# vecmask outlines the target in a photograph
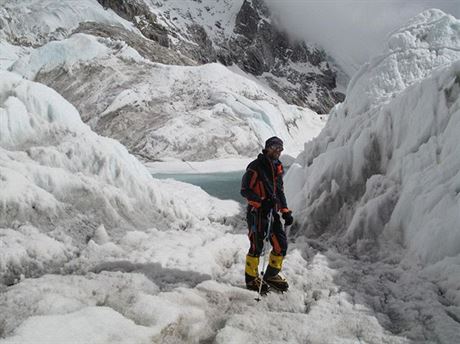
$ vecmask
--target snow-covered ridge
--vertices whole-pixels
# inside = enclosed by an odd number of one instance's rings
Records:
[[[425,262],[436,262],[446,257],[460,254],[460,236],[454,224],[460,220],[457,210],[459,200],[456,196],[460,163],[458,147],[459,102],[460,86],[458,77],[460,62],[456,62],[419,83],[408,88],[383,107],[358,123],[356,119],[330,121],[318,138],[308,145],[297,161],[306,169],[301,173],[299,164],[293,170],[287,188],[291,190],[290,196],[295,200],[295,208],[302,214],[301,221],[308,231],[318,232],[343,233],[342,241],[352,244],[372,243],[381,236],[407,246],[409,252]],[[346,103],[335,109],[331,116],[340,118],[344,115]],[[293,192],[300,180],[303,180],[305,193]],[[335,216],[344,216],[348,220],[335,223]],[[340,126],[341,132],[334,138],[336,126]],[[329,147],[320,154],[316,153],[325,146]],[[348,205],[344,208],[344,200],[348,199]]]
[[[161,182],[153,179],[143,165],[137,160],[117,141],[99,136],[82,122],[76,109],[54,91],[45,86],[22,79],[19,75],[7,72],[0,72],[0,183],[2,190],[0,197],[0,230],[2,234],[2,253],[0,257],[0,270],[3,282],[7,281],[21,273],[31,276],[62,267],[64,263],[84,249],[88,240],[97,236],[113,240],[129,230],[151,228],[159,230],[192,228],[213,221],[219,221],[228,216],[233,216],[239,209],[237,203],[212,199],[197,187],[171,181]],[[29,236],[35,237],[35,244],[30,246]],[[192,196],[185,196],[187,188]],[[96,231],[102,225],[102,230]]]

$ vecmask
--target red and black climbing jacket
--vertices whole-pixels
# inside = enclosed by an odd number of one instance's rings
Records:
[[[257,209],[261,207],[262,200],[271,198],[277,200],[277,210],[282,212],[289,211],[287,207],[286,198],[284,193],[283,176],[283,164],[278,160],[273,161],[263,154],[259,154],[256,160],[252,161],[248,166],[244,175],[243,174],[241,189],[241,195],[247,199],[248,203],[248,210],[253,208]]]

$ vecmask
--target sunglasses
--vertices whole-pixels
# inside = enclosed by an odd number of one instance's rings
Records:
[[[273,145],[269,147],[270,149],[281,152],[282,150],[283,152],[283,146],[279,145]]]

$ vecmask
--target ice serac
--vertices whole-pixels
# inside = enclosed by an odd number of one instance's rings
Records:
[[[441,11],[433,9],[422,13],[409,21],[407,25],[391,34],[387,42],[385,53],[374,58],[360,69],[350,81],[347,92],[348,113],[359,115],[370,108],[378,106],[411,85],[430,75],[436,68],[441,67],[457,59],[459,55],[458,22],[454,17],[445,14]]]
[[[40,1],[26,0],[21,2],[9,1],[3,1],[0,11],[0,37],[15,45],[38,47],[54,40],[59,40],[68,37],[83,22],[97,22],[104,25],[122,28],[128,31],[135,31],[133,24],[116,15],[113,11],[104,11],[102,7],[93,0],[71,1],[61,2],[63,1],[48,0]]]
[[[0,189],[0,234],[1,238],[0,267],[0,283],[10,283],[21,275],[36,276],[46,272],[59,271],[67,261],[78,256],[91,240],[103,243],[118,237],[128,230],[154,228],[160,231],[173,228],[182,229],[204,222],[221,221],[227,215],[218,207],[211,207],[210,202],[217,204],[225,201],[213,200],[198,188],[190,193],[196,196],[185,196],[182,191],[186,186],[172,182],[162,183],[152,178],[144,166],[117,141],[99,136],[81,121],[78,111],[55,91],[43,85],[23,79],[18,74],[0,71]],[[238,211],[237,205],[227,204],[230,213]],[[195,202],[203,206],[190,207],[185,206],[189,202]]]
[[[459,270],[451,263],[460,259],[459,207],[460,157],[459,151],[460,111],[460,21],[438,10],[427,10],[414,18],[405,26],[391,35],[385,53],[373,59],[359,70],[351,81],[345,102],[335,107],[325,128],[319,136],[307,145],[288,175],[286,189],[301,223],[298,235],[321,236],[354,253],[367,256],[375,254],[389,258],[400,255],[408,262],[418,262],[425,266],[438,263],[444,273],[444,288],[449,290],[451,301],[459,305],[460,291],[448,277],[454,270],[459,277]],[[298,187],[299,181],[304,187]]]

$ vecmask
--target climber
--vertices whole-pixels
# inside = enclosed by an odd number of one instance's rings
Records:
[[[283,164],[278,160],[283,149],[283,141],[275,136],[266,140],[265,147],[255,160],[249,164],[242,179],[241,195],[247,199],[247,220],[249,232],[250,248],[246,256],[245,279],[247,289],[259,291],[260,283],[262,282],[262,292],[266,293],[270,287],[282,292],[287,291],[289,285],[285,279],[278,274],[282,268],[282,263],[287,250],[287,238],[280,219],[280,211],[285,222],[285,226],[290,226],[293,222],[292,212],[288,209],[283,184]],[[267,269],[263,274],[263,283],[258,273],[259,259],[263,249],[265,233],[269,227],[269,218],[273,218],[269,237],[272,248]]]

